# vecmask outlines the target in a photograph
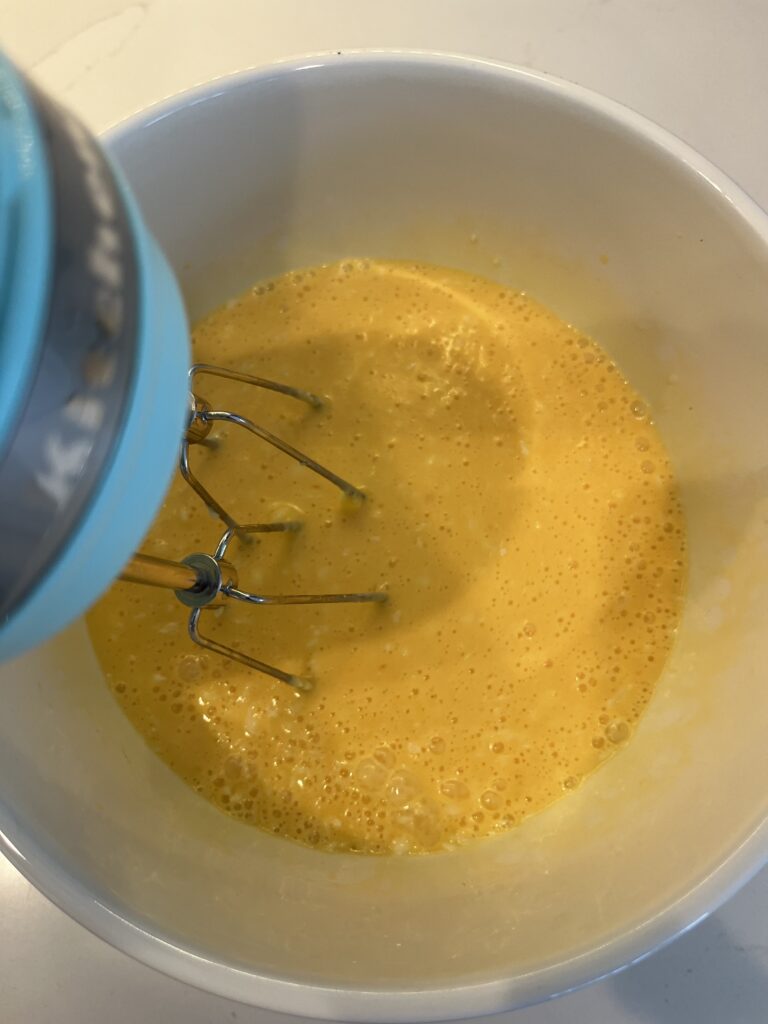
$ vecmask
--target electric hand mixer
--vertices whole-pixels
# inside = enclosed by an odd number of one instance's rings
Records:
[[[262,595],[239,589],[236,569],[226,557],[234,540],[248,541],[255,534],[300,529],[300,522],[240,524],[192,472],[189,449],[206,442],[213,423],[227,421],[266,441],[320,475],[354,501],[366,500],[359,489],[241,414],[213,408],[190,388],[206,373],[269,389],[318,409],[324,401],[309,391],[209,365],[189,366],[188,330],[182,300],[171,270],[145,226],[128,189],[93,138],[74,117],[41,94],[0,55],[0,660],[13,657],[48,638],[84,612],[114,578],[169,588],[189,610],[189,634],[194,643],[302,689],[308,682],[201,634],[200,613],[232,600],[263,604],[379,602],[387,598],[383,592],[310,595]],[[226,528],[214,553],[192,553],[176,562],[134,553],[156,513],[177,463],[185,479]]]

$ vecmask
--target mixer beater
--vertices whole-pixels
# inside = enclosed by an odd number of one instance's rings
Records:
[[[181,474],[210,511],[224,523],[226,528],[213,554],[195,552],[178,561],[136,553],[119,576],[124,581],[172,589],[180,602],[191,609],[188,622],[188,635],[197,645],[268,675],[300,690],[309,690],[312,684],[305,679],[265,663],[239,650],[222,644],[202,634],[199,625],[203,610],[222,608],[230,599],[257,605],[282,605],[348,603],[378,603],[388,600],[385,591],[346,593],[267,595],[239,589],[237,569],[226,557],[233,540],[248,543],[258,534],[296,532],[303,527],[298,520],[255,524],[240,524],[204,486],[190,467],[190,446],[212,443],[209,435],[214,423],[223,422],[238,426],[260,438],[327,480],[354,502],[366,501],[365,493],[329,469],[251,420],[232,411],[215,409],[191,389],[188,420],[178,464]],[[198,376],[210,375],[277,392],[303,402],[315,410],[323,409],[328,402],[311,392],[230,369],[206,364],[196,364],[189,371],[190,388]]]

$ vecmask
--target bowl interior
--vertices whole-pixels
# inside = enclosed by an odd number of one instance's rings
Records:
[[[672,140],[611,105],[532,75],[459,60],[371,56],[294,65],[226,80],[156,111],[115,134],[111,145],[157,238],[177,271],[194,318],[266,274],[352,255],[422,259],[475,271],[528,291],[600,341],[648,398],[677,466],[688,519],[691,565],[689,601],[675,650],[633,742],[574,794],[507,836],[447,855],[411,859],[329,856],[274,839],[229,820],[194,795],[148,752],[107,693],[82,624],[0,672],[4,704],[0,727],[0,826],[34,880],[88,924],[139,957],[212,989],[280,1009],[358,1019],[450,1017],[517,1005],[587,980],[645,952],[700,916],[761,863],[768,843],[765,832],[768,705],[762,672],[768,653],[768,438],[764,383],[768,366],[768,241],[762,216],[732,187]]]

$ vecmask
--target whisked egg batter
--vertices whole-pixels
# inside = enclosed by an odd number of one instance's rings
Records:
[[[345,506],[334,488],[254,438],[230,430],[219,449],[195,453],[198,476],[244,522],[302,518],[300,534],[273,534],[233,551],[244,588],[269,593],[388,589],[386,605],[254,607],[231,604],[223,613],[204,612],[205,633],[316,682],[306,694],[189,646],[182,610],[167,593],[117,583],[88,615],[93,643],[114,695],[152,748],[203,796],[243,821],[322,849],[382,854],[434,851],[509,829],[575,787],[631,736],[671,648],[683,600],[685,557],[684,517],[667,455],[644,402],[598,345],[524,295],[462,272],[417,263],[353,260],[285,275],[257,286],[204,319],[194,331],[195,358],[288,382],[331,397],[327,410],[314,412],[284,397],[218,380],[206,386],[213,404],[242,411],[368,491],[362,507]],[[211,550],[222,530],[183,482],[176,480],[144,546],[146,553],[177,558],[193,550]]]

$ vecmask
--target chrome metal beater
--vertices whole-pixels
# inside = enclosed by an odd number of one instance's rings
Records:
[[[226,557],[233,539],[248,543],[255,534],[299,531],[303,525],[299,521],[253,524],[240,524],[203,485],[190,467],[189,446],[207,443],[214,423],[224,422],[239,426],[270,444],[330,482],[351,499],[360,502],[367,500],[364,492],[312,458],[249,419],[231,411],[214,409],[192,390],[190,394],[190,412],[179,461],[180,472],[210,511],[221,519],[226,528],[213,554],[196,552],[178,562],[141,554],[134,555],[119,577],[125,581],[172,589],[180,602],[191,609],[188,624],[189,637],[198,645],[214,653],[222,655],[302,690],[312,688],[309,681],[270,665],[203,635],[198,627],[203,610],[219,608],[231,599],[257,605],[339,604],[383,602],[388,598],[384,591],[303,595],[265,595],[239,589],[237,570]],[[189,372],[190,386],[201,375],[214,376],[277,392],[301,401],[315,409],[322,409],[327,402],[311,392],[229,369],[205,364],[195,364]]]

